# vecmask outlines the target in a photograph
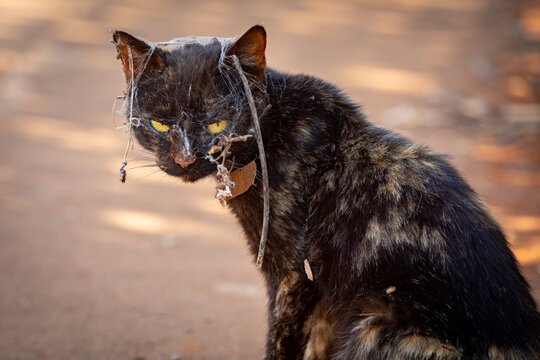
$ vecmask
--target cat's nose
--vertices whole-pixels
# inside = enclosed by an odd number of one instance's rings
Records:
[[[187,158],[179,154],[178,153],[175,157],[174,155],[174,161],[183,168],[185,168],[190,165],[193,164],[196,160],[196,156],[187,157]]]

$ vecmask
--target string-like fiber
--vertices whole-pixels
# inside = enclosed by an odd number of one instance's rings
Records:
[[[241,66],[238,58],[236,55],[232,55],[232,57],[235,67],[241,78],[249,105],[253,122],[256,132],[256,137],[257,141],[263,181],[264,206],[263,213],[263,223],[258,253],[256,263],[256,265],[259,269],[262,265],[267,238],[269,219],[269,184],[267,166],[265,153],[259,121],[250,86]]]
[[[146,54],[142,65],[142,69],[137,76],[136,79],[134,75],[134,66],[133,55],[131,47],[127,46],[130,71],[131,75],[128,84],[130,91],[130,98],[129,117],[123,127],[127,129],[128,142],[125,150],[122,164],[120,168],[120,182],[125,183],[127,175],[126,167],[128,163],[127,160],[128,153],[133,141],[133,126],[137,127],[141,125],[140,119],[133,117],[133,107],[136,88],[136,81],[138,81],[148,62],[153,53],[155,47],[152,45],[150,52]],[[114,111],[117,98],[123,98],[125,102],[126,96],[122,97],[117,97],[113,105],[113,124],[114,122]]]
[[[128,141],[124,155],[122,164],[120,170],[120,182],[125,183],[127,175],[125,168],[127,164],[127,157],[132,141],[133,134],[133,130],[131,124],[133,118],[132,115],[133,109],[134,87],[134,72],[132,52],[130,47],[128,47],[128,51],[130,64],[131,76],[131,84],[130,105],[129,116],[128,137]]]

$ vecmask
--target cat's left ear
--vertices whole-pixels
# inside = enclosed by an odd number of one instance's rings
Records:
[[[112,43],[116,46],[118,53],[117,58],[122,61],[124,71],[126,79],[130,79],[132,75],[131,68],[131,64],[133,64],[133,74],[136,78],[142,71],[161,68],[163,65],[163,59],[157,54],[156,50],[151,43],[133,36],[123,31],[116,30],[111,32],[112,36]]]
[[[236,55],[239,59],[245,71],[255,76],[258,81],[263,81],[265,77],[266,62],[265,58],[266,38],[266,32],[263,26],[257,25],[251,28],[245,33],[231,46],[227,52],[227,55]]]

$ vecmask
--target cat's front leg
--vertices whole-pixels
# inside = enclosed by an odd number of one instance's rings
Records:
[[[333,347],[334,338],[333,321],[329,314],[326,306],[324,306],[322,301],[319,301],[315,308],[312,316],[311,317],[309,328],[310,328],[310,336],[308,344],[307,344],[303,360],[326,360],[328,359]]]
[[[265,360],[271,360],[286,359],[288,360],[303,359],[306,345],[310,335],[310,324],[309,319],[318,300],[318,296],[314,282],[307,279],[304,273],[291,272],[278,279],[273,279],[269,293],[269,324]]]

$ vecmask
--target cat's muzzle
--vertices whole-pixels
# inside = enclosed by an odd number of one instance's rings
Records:
[[[188,138],[185,133],[178,125],[174,125],[170,133],[172,146],[171,151],[174,161],[183,168],[187,167],[195,162],[197,158],[192,152],[190,144]]]
[[[175,162],[183,168],[185,168],[192,164],[196,161],[197,157],[194,155],[193,155],[190,157],[183,157],[185,156],[179,154],[175,154],[173,157]]]

